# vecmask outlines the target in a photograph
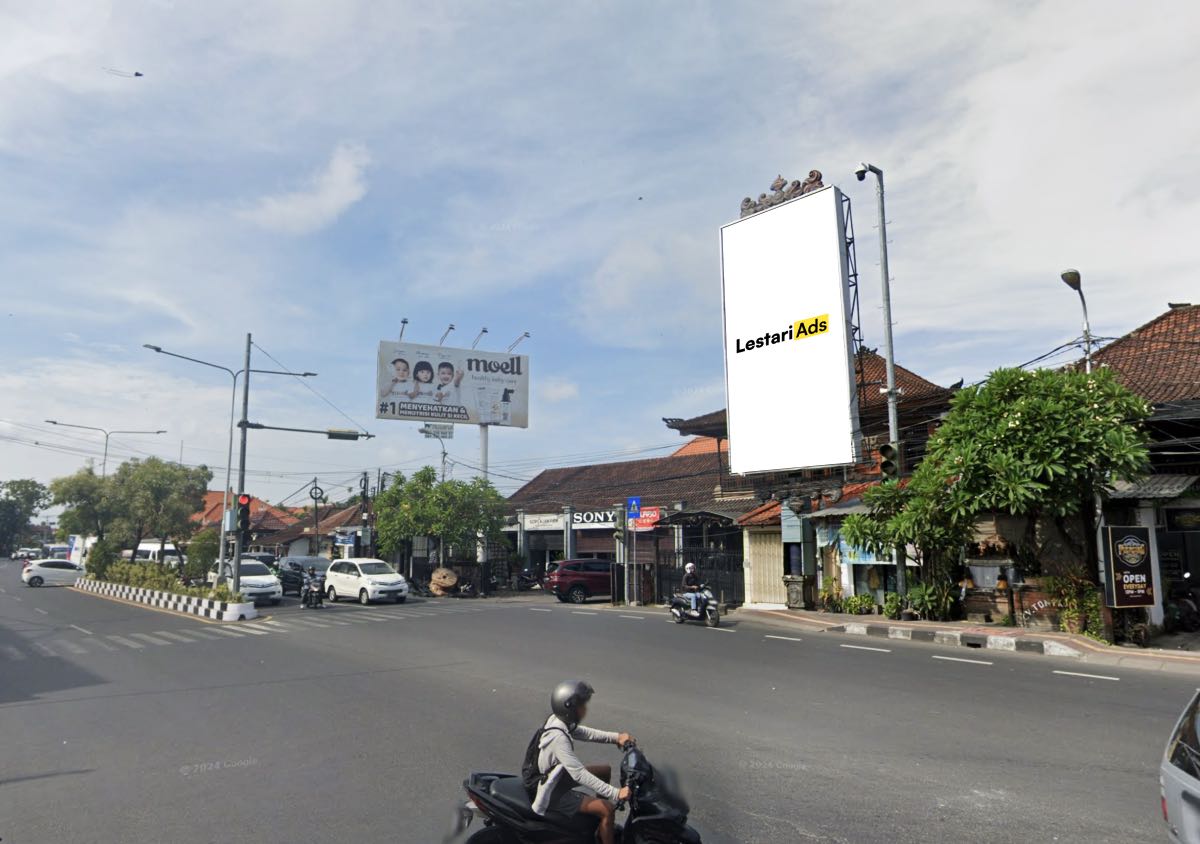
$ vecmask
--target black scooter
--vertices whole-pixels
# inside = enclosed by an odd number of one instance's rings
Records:
[[[701,585],[698,591],[697,609],[693,611],[690,599],[682,594],[674,594],[668,607],[672,618],[678,625],[690,620],[703,620],[708,627],[719,627],[720,619],[718,604],[709,586]]]
[[[520,776],[494,773],[472,773],[463,784],[470,801],[456,812],[453,827],[444,842],[460,842],[475,818],[482,818],[483,826],[467,838],[463,844],[523,844],[535,842],[555,842],[559,844],[594,844],[598,819],[581,814],[570,817],[549,813],[543,817],[534,813]],[[702,844],[700,834],[687,824],[689,805],[679,794],[674,778],[668,771],[656,771],[643,752],[631,741],[626,747],[620,767],[620,784],[630,788],[629,813],[624,824],[617,826],[616,840],[622,844],[650,844],[654,842],[678,842],[682,844]]]
[[[322,608],[324,600],[324,577],[312,577],[306,575],[302,589],[302,595],[301,599],[303,608]]]

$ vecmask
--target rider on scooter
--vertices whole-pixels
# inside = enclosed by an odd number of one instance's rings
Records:
[[[690,599],[691,609],[695,613],[698,609],[698,605],[700,597],[701,580],[699,576],[696,572],[696,565],[690,562],[685,565],[685,572],[682,585],[685,597]]]
[[[597,837],[601,844],[613,844],[615,808],[612,801],[623,801],[629,799],[629,787],[616,788],[609,783],[612,774],[610,765],[583,765],[574,751],[574,739],[603,743],[615,743],[621,748],[634,739],[628,734],[591,729],[581,724],[594,690],[584,681],[568,681],[559,684],[553,691],[551,701],[553,714],[546,722],[539,745],[538,768],[544,775],[532,804],[533,811],[544,816],[550,810],[566,816],[582,813],[600,818]]]

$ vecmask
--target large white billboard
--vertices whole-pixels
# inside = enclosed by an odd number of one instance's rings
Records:
[[[841,192],[830,186],[721,227],[721,249],[726,382],[731,470],[739,474],[850,464],[857,461],[858,418],[853,359],[847,257]]]
[[[377,367],[376,418],[494,425],[528,428],[529,387],[529,361],[528,356],[385,341],[379,343]]]

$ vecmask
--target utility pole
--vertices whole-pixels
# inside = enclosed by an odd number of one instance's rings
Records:
[[[480,535],[477,549],[477,555],[481,570],[481,580],[480,595],[486,595],[490,576],[490,570],[486,537]],[[488,481],[488,445],[489,425],[480,423],[480,467],[484,481]]]
[[[898,402],[898,391],[896,387],[893,339],[893,328],[890,298],[890,279],[888,263],[885,203],[883,173],[877,166],[863,163],[856,171],[859,181],[865,180],[867,171],[876,176],[881,280],[882,306],[883,315],[889,442],[895,446],[899,447]],[[896,588],[900,596],[906,595],[906,573],[905,548],[899,545],[893,551],[896,567]]]
[[[248,422],[248,398],[250,375],[250,364],[252,339],[251,334],[247,332],[244,357],[243,376],[242,415],[240,423],[240,442],[238,480],[238,495],[245,494],[245,477]],[[240,591],[240,558],[243,552],[241,531],[235,535],[235,550],[232,570],[233,574],[232,592],[236,593]]]

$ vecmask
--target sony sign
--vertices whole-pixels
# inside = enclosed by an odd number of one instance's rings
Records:
[[[611,529],[615,528],[617,515],[615,510],[578,511],[573,514],[572,525],[574,529],[578,529],[606,528]]]

